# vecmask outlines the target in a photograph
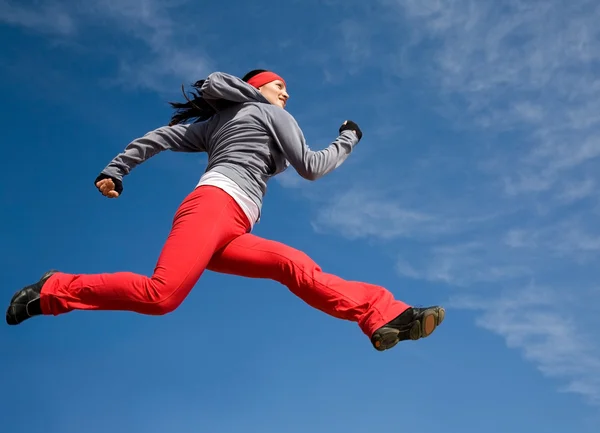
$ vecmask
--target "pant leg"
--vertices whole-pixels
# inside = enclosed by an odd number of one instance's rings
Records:
[[[52,276],[44,285],[41,292],[41,309],[44,314],[58,315],[74,310],[123,310],[152,315],[159,315],[171,312],[180,305],[200,278],[213,254],[234,238],[248,231],[249,226],[247,218],[235,201],[222,190],[211,186],[200,186],[188,195],[179,207],[173,220],[172,229],[160,255],[152,276],[148,277],[129,272],[93,274],[76,274],[58,273]]]
[[[362,331],[369,337],[379,328],[393,319],[407,309],[409,305],[395,299],[389,291],[382,287],[367,283],[345,280],[335,275],[323,272],[319,266],[305,253],[281,243],[264,239],[249,233],[234,239],[215,254],[206,268],[212,271],[252,278],[271,279],[284,285],[293,293],[309,305],[336,318],[357,322]]]

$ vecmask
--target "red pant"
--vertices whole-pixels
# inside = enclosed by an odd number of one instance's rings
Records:
[[[56,273],[45,284],[41,293],[41,307],[44,314],[58,315],[74,310],[125,310],[152,315],[162,315],[173,311],[180,305],[200,278],[205,269],[252,278],[272,279],[279,282],[311,306],[337,318],[357,322],[364,333],[369,337],[380,327],[408,308],[407,304],[395,300],[390,292],[381,287],[365,283],[346,281],[336,276],[322,272],[318,265],[304,253],[281,243],[260,238],[248,232],[249,224],[246,216],[234,200],[222,190],[211,186],[200,186],[187,196],[179,208],[174,218],[172,229],[162,251],[152,277],[126,272],[87,275]]]

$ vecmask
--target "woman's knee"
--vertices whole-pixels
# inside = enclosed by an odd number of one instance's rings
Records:
[[[182,303],[184,299],[179,299],[172,297],[152,304],[152,314],[159,316],[165,315],[174,312]]]
[[[158,284],[153,281],[152,287],[147,292],[147,307],[152,315],[165,315],[174,312],[182,303],[194,285],[184,284],[173,285],[167,284]]]

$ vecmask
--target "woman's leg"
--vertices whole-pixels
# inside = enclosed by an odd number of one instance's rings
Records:
[[[336,318],[357,322],[363,332],[370,338],[376,330],[387,324],[409,308],[407,304],[394,299],[392,294],[383,287],[361,282],[348,281],[334,275],[326,273],[305,253],[281,243],[261,238],[251,234],[245,234],[233,240],[215,254],[206,268],[216,272],[252,278],[259,278],[275,280],[286,286],[289,290],[311,306]]]
[[[220,189],[210,186],[203,186],[196,189],[183,201],[174,217],[172,228],[151,277],[125,272],[94,274],[79,274],[55,273],[46,281],[41,290],[40,305],[42,313],[56,315],[75,310],[125,310],[152,315],[159,315],[171,312],[181,304],[199,279],[214,252],[236,237],[247,232],[249,226],[247,218],[234,200]]]

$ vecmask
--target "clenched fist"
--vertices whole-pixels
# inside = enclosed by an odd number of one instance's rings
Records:
[[[356,123],[350,120],[346,120],[339,129],[339,133],[341,134],[343,130],[352,130],[357,136],[359,140],[361,140],[363,135],[362,132],[359,127]]]
[[[115,198],[119,197],[123,190],[122,182],[119,180],[106,175],[102,174],[96,178],[95,183],[96,186],[100,192],[102,194],[106,197],[111,198]]]

